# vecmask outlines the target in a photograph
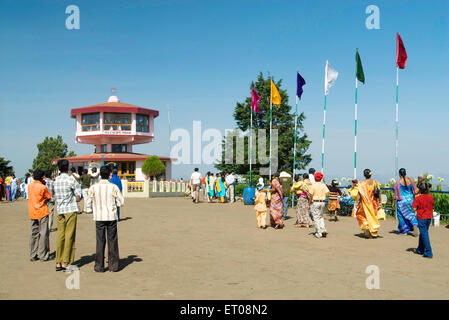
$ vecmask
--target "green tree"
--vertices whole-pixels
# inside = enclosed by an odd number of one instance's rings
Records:
[[[151,178],[156,177],[156,178],[162,174],[165,173],[166,168],[165,167],[161,160],[156,156],[152,156],[147,158],[144,162],[142,166],[142,171],[147,177]]]
[[[280,107],[272,105],[272,128],[278,130],[278,168],[287,167],[288,171],[292,172],[295,118],[294,114],[290,113],[292,108],[288,103],[288,95],[286,90],[281,89],[282,79],[277,82],[273,81],[278,89],[282,99]],[[256,150],[258,144],[257,129],[267,129],[267,155],[268,157],[269,143],[270,111],[270,93],[271,83],[269,77],[265,78],[262,73],[258,74],[257,81],[251,83],[250,88],[254,88],[261,98],[258,104],[260,111],[259,115],[253,111],[253,129],[255,133],[253,136],[253,156],[256,161],[252,165],[253,173],[258,175],[260,167],[267,167],[267,164],[260,164]],[[306,154],[311,142],[304,131],[303,122],[305,118],[304,113],[300,113],[297,118],[296,170],[305,169],[307,165],[311,162],[311,154]],[[214,164],[217,169],[223,171],[234,171],[240,174],[247,174],[249,171],[249,133],[244,139],[243,164],[235,164],[237,150],[234,144],[234,164],[225,164],[225,154],[226,136],[222,142],[223,148],[221,162]],[[242,102],[237,102],[233,115],[238,129],[245,131],[250,129],[251,95]]]
[[[15,173],[14,172],[13,166],[11,166],[9,165],[11,161],[7,160],[2,157],[0,157],[0,176],[1,176],[5,177]]]
[[[77,155],[72,151],[68,152],[68,148],[67,144],[63,142],[62,136],[58,135],[56,138],[52,137],[46,137],[42,142],[37,144],[38,152],[37,156],[33,161],[32,171],[39,169],[42,170],[52,170],[56,167],[52,163],[52,159],[64,158]]]

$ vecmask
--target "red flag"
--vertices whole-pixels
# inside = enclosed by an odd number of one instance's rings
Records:
[[[407,60],[407,54],[402,40],[398,32],[397,34],[397,66],[401,69],[405,69],[405,65]]]
[[[257,113],[260,113],[260,111],[258,107],[258,102],[259,102],[261,98],[260,97],[254,89],[255,88],[251,88],[251,106],[253,111]]]

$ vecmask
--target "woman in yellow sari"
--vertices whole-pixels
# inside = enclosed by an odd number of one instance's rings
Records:
[[[379,202],[380,194],[380,184],[375,180],[371,179],[372,171],[366,168],[364,171],[365,180],[361,181],[358,185],[359,188],[356,203],[357,209],[356,216],[360,227],[364,232],[366,238],[377,238],[380,225],[377,216],[377,210],[382,207],[380,200]]]

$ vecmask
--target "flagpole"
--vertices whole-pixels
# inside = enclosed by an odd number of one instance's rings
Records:
[[[252,184],[252,130],[253,114],[252,105],[250,111],[251,115],[250,119],[250,158],[249,162],[250,168],[250,178],[249,185],[251,188]]]
[[[293,168],[292,172],[293,176],[293,180],[295,177],[296,159],[296,144],[297,126],[298,108],[298,95],[296,95],[296,105],[295,116],[295,120],[294,139],[294,147]],[[294,195],[292,198],[292,207],[294,207]]]
[[[398,72],[399,68],[397,65],[396,72],[396,103],[395,126],[395,177],[398,178],[398,108],[398,85],[399,87],[398,78]]]
[[[269,160],[269,180],[271,183],[272,165],[272,104],[271,93],[271,83],[270,86],[270,141]],[[272,79],[271,80],[272,82]]]
[[[322,150],[321,173],[325,174],[324,173],[324,161],[325,143],[325,131],[326,113],[326,105],[327,95],[325,94],[324,110],[323,115],[323,129],[322,146]]]
[[[357,157],[357,115],[358,104],[357,103],[357,94],[358,86],[357,77],[356,75],[355,82],[355,129],[354,134],[355,132],[354,143],[354,178],[352,179],[356,179]]]

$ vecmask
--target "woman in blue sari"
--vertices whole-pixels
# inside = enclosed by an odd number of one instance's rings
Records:
[[[227,189],[226,183],[223,179],[223,175],[220,173],[217,174],[216,183],[216,196],[218,199],[220,203],[224,203],[224,201],[226,194],[226,187]]]
[[[398,230],[400,234],[410,234],[414,236],[417,236],[416,230],[417,232],[418,221],[415,213],[412,206],[416,192],[416,188],[414,184],[413,179],[406,177],[406,171],[403,167],[399,171],[400,179],[396,183],[394,189],[394,200],[393,205],[396,205],[397,210],[398,226]]]

